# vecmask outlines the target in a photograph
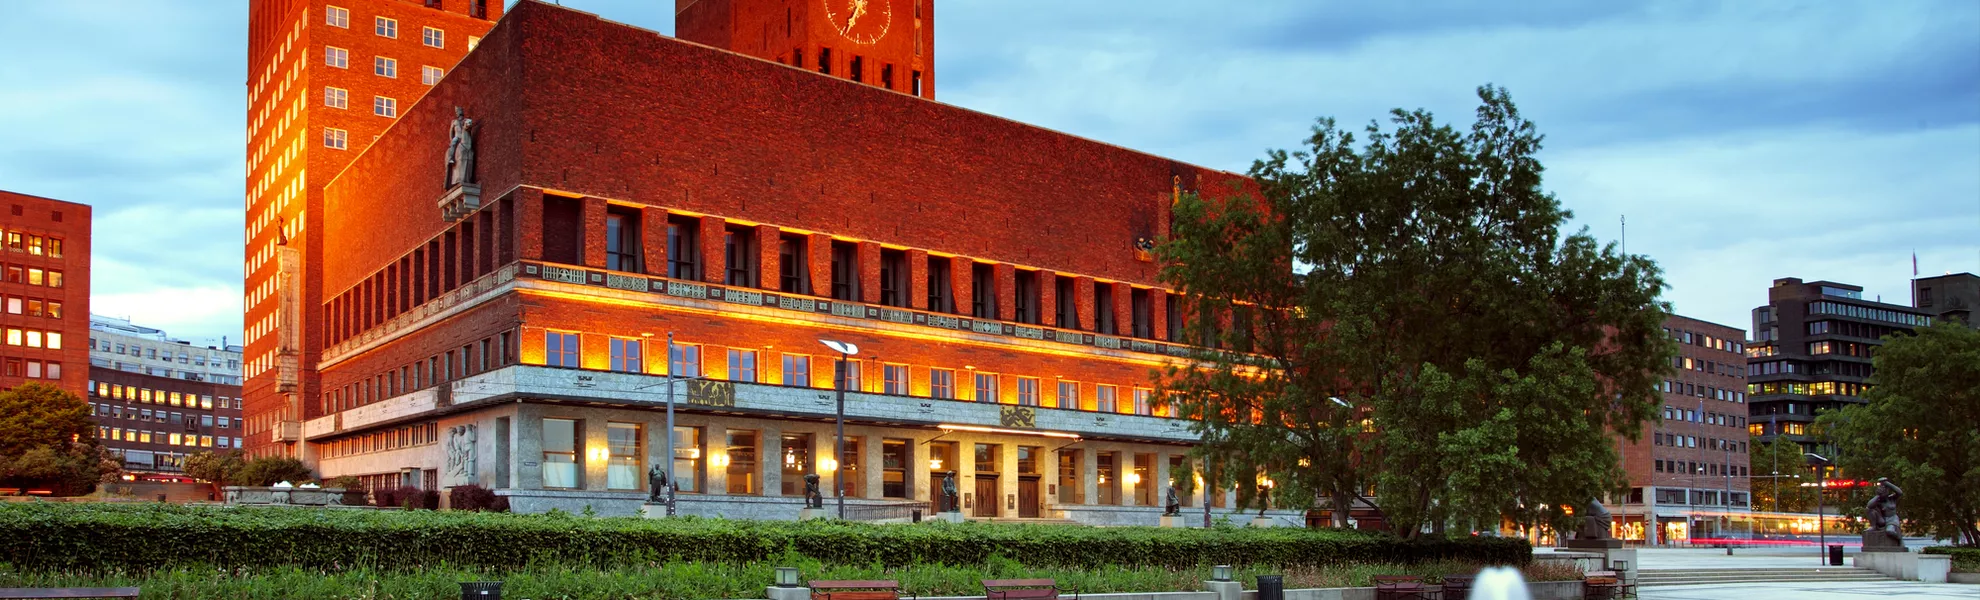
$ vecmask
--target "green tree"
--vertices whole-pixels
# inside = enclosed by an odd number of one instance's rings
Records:
[[[206,481],[215,488],[216,494],[223,486],[238,485],[242,480],[242,472],[246,464],[243,452],[239,450],[216,451],[205,451],[193,454],[186,459],[184,471],[187,475]]]
[[[58,495],[80,495],[92,492],[98,482],[114,478],[121,472],[120,461],[101,446],[96,436],[97,429],[90,419],[90,406],[81,397],[60,388],[36,382],[0,392],[0,477],[13,487],[49,489]]]
[[[262,456],[248,461],[237,471],[239,485],[258,486],[267,486],[286,481],[296,485],[314,479],[314,473],[298,459],[285,456]]]
[[[1800,445],[1791,439],[1779,438],[1775,442],[1753,444],[1750,448],[1749,467],[1754,476],[1751,480],[1753,505],[1756,510],[1785,512],[1813,513],[1816,505],[1814,488],[1801,485],[1815,485],[1817,479]]]
[[[1163,278],[1188,300],[1186,320],[1197,342],[1236,351],[1203,351],[1195,364],[1167,369],[1159,382],[1204,437],[1199,451],[1222,468],[1221,483],[1244,482],[1261,473],[1275,481],[1274,497],[1291,506],[1323,497],[1341,524],[1351,498],[1374,482],[1383,511],[1405,536],[1449,522],[1494,523],[1503,515],[1525,525],[1562,517],[1562,505],[1579,505],[1623,486],[1612,435],[1636,436],[1659,402],[1653,386],[1668,369],[1675,347],[1660,330],[1669,308],[1658,299],[1664,284],[1654,262],[1600,246],[1584,232],[1565,236],[1560,230],[1572,215],[1541,188],[1540,135],[1518,112],[1504,90],[1487,86],[1469,132],[1438,123],[1426,111],[1393,111],[1390,131],[1371,123],[1366,144],[1322,118],[1300,152],[1273,151],[1250,169],[1256,188],[1227,194],[1186,195],[1175,206],[1172,234],[1159,248]]]
[[[1910,524],[1925,526],[1932,535],[1975,546],[1980,540],[1980,440],[1980,376],[1980,332],[1952,320],[1942,320],[1911,335],[1890,335],[1874,357],[1871,387],[1863,393],[1866,403],[1822,414],[1816,419],[1828,441],[1844,451],[1838,452],[1837,465],[1856,479],[1888,478],[1904,490],[1900,514]]]

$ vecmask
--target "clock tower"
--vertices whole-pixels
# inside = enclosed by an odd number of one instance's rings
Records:
[[[677,0],[676,29],[678,38],[928,99],[934,99],[932,0]]]

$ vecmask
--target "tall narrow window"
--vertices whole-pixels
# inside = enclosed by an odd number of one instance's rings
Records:
[[[838,300],[859,301],[859,267],[857,245],[852,242],[834,240],[831,244],[832,258],[831,262],[832,278],[832,292],[831,297]]]
[[[670,216],[668,220],[668,257],[669,267],[667,276],[674,279],[701,280],[699,243],[698,242],[700,222],[697,218],[678,216]]]
[[[757,382],[757,368],[756,364],[757,354],[755,350],[749,350],[732,348],[728,350],[728,364],[729,379],[733,381],[753,383]]]
[[[1149,290],[1140,288],[1132,288],[1131,293],[1131,336],[1139,338],[1153,338],[1153,324],[1152,301]]]
[[[1030,377],[1018,377],[1017,382],[1017,404],[1025,406],[1039,406],[1039,379]]]
[[[972,263],[972,316],[984,319],[997,319],[997,284],[993,265],[984,263]]]
[[[1079,385],[1076,381],[1058,381],[1057,389],[1056,408],[1080,410]]]
[[[674,428],[673,457],[674,480],[681,493],[702,493],[705,479],[703,468],[703,458],[706,454],[702,427],[678,426]]]
[[[622,338],[614,337],[609,340],[611,359],[611,371],[638,373],[643,371],[642,367],[643,361],[642,340],[635,338]]]
[[[1234,350],[1242,352],[1252,352],[1254,348],[1253,312],[1249,306],[1234,306],[1232,310],[1234,341]]]
[[[938,399],[955,399],[954,384],[954,371],[949,369],[934,369],[930,368],[930,397]]]
[[[577,442],[578,438],[577,421],[569,419],[544,418],[542,430],[542,465],[543,487],[568,489],[579,487]]]
[[[890,395],[899,395],[904,396],[909,394],[909,369],[907,365],[888,364],[883,366],[884,393]]]
[[[904,439],[885,439],[882,443],[882,496],[888,498],[907,498],[911,494],[907,485],[909,466],[912,462],[910,454],[915,442]]]
[[[701,376],[701,346],[691,344],[674,344],[670,361],[670,371],[675,377],[692,378]]]
[[[1056,323],[1058,327],[1069,329],[1081,329],[1077,308],[1078,304],[1076,279],[1068,276],[1057,276],[1055,284],[1056,288]]]
[[[547,331],[545,339],[545,358],[547,366],[571,367],[580,367],[579,354],[579,334],[551,331]]]
[[[607,439],[609,456],[607,464],[607,488],[616,490],[642,489],[645,482],[642,425],[632,423],[607,423]]]
[[[1096,411],[1112,413],[1118,412],[1117,397],[1116,398],[1117,386],[1102,384],[1096,386]]]
[[[831,68],[831,48],[822,48],[819,50],[818,63],[818,69],[820,73],[828,75],[832,73]]]
[[[1149,389],[1140,388],[1136,388],[1132,390],[1133,396],[1133,413],[1139,415],[1153,415],[1153,410],[1152,395],[1153,391]]]
[[[906,307],[910,276],[907,265],[907,254],[905,250],[882,248],[881,253],[880,283],[881,287],[880,303],[887,306]]]
[[[835,377],[835,389],[844,389],[848,391],[863,391],[863,382],[861,362],[857,360],[846,361],[839,359],[834,359]]]
[[[922,96],[922,73],[918,70],[911,71],[911,93],[916,96]]]
[[[725,281],[727,285],[747,287],[758,287],[759,283],[757,262],[758,252],[753,228],[732,228],[725,230],[725,260],[726,264]]]
[[[1040,322],[1040,308],[1041,298],[1039,286],[1039,275],[1037,271],[1025,270],[1020,270],[1015,272],[1015,317],[1018,322],[1035,324]]]
[[[893,73],[893,64],[883,64],[881,68],[881,87],[888,89],[893,89],[894,82]]]
[[[999,402],[999,375],[987,373],[974,373],[974,394],[971,399],[976,402],[993,403]]]
[[[850,70],[851,80],[855,82],[863,82],[863,61],[862,57],[855,55],[850,62]]]
[[[929,255],[927,265],[927,286],[928,310],[941,313],[955,313],[951,275],[952,262],[949,258]]]
[[[1164,297],[1165,304],[1166,324],[1165,340],[1173,341],[1182,341],[1182,333],[1185,320],[1181,310],[1181,297],[1175,294],[1169,294]]]
[[[810,357],[806,355],[783,354],[782,384],[788,386],[811,387],[810,366]]]
[[[727,430],[727,447],[724,451],[728,461],[726,491],[732,495],[747,495],[760,493],[761,480],[758,471],[758,432],[749,430]]]
[[[1117,335],[1117,326],[1115,318],[1113,284],[1104,282],[1096,282],[1094,289],[1095,313],[1097,321],[1095,331],[1105,334]]]
[[[809,283],[807,241],[803,235],[791,234],[780,236],[779,245],[780,290],[787,293],[808,295],[812,293]]]
[[[641,262],[641,218],[639,209],[614,206],[607,209],[606,218],[606,254],[608,270],[642,273]]]

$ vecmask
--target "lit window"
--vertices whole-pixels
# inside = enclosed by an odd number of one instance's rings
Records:
[[[50,349],[62,349],[62,334],[59,332],[46,332],[46,347]]]
[[[1021,377],[1017,379],[1017,401],[1019,405],[1028,406],[1039,406],[1039,382],[1037,378]]]
[[[379,76],[391,78],[396,78],[396,60],[384,57],[375,57],[374,62],[374,74]]]
[[[347,149],[347,142],[348,134],[345,130],[333,128],[325,128],[324,133],[324,139],[323,143],[326,148],[338,149],[340,150]]]
[[[382,96],[374,96],[374,114],[378,116],[386,117],[390,118],[395,117],[397,112],[396,99]]]
[[[375,17],[374,31],[376,35],[388,38],[396,38],[397,34],[397,21],[394,19],[382,17]]]
[[[343,109],[347,108],[348,100],[348,91],[343,89],[332,87],[326,87],[324,91],[324,100],[325,106],[333,108]]]
[[[733,381],[748,382],[753,383],[757,381],[756,374],[757,368],[756,364],[757,354],[755,350],[733,349],[728,350],[729,379]]]
[[[642,426],[638,424],[624,423],[607,423],[607,439],[609,455],[607,466],[607,489],[641,489],[644,483],[642,441]]]
[[[543,479],[543,488],[575,488],[578,484],[577,451],[577,421],[568,419],[544,418],[542,427]]]
[[[909,367],[905,365],[894,365],[890,364],[883,366],[884,393],[891,395],[909,395]]]
[[[444,75],[444,69],[432,66],[422,66],[422,83],[425,85],[434,85],[438,83]]]
[[[783,361],[782,385],[810,387],[809,360],[810,356],[802,355],[784,354]]]
[[[425,46],[436,48],[444,48],[444,31],[440,29],[432,27],[423,27],[422,34],[422,41]]]
[[[347,68],[348,58],[348,50],[342,48],[332,47],[325,47],[325,65],[337,68]]]
[[[615,337],[610,339],[611,369],[615,371],[637,373],[642,372],[642,340],[630,338],[619,338]]]
[[[575,333],[569,333],[550,331],[546,333],[545,350],[545,364],[549,366],[579,367],[579,336]]]
[[[342,28],[348,28],[349,24],[349,12],[346,8],[334,6],[328,6],[326,9],[326,25]]]

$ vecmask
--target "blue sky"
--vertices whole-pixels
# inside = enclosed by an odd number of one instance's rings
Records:
[[[1296,145],[1320,115],[1357,126],[1396,107],[1430,109],[1445,121],[1468,122],[1478,84],[1502,84],[1546,136],[1547,187],[1599,238],[1614,241],[1627,214],[1630,251],[1650,255],[1666,268],[1670,299],[1679,313],[1743,328],[1774,278],[1828,279],[1864,285],[1866,296],[1907,304],[1913,251],[1923,273],[1980,272],[1980,1],[1519,2],[1119,1],[947,1],[935,9],[937,100],[1211,167],[1242,171],[1267,149]],[[94,309],[196,338],[240,335],[246,1],[95,2],[8,0],[0,3],[0,188],[95,205]],[[564,5],[671,34],[672,0],[563,0]]]

